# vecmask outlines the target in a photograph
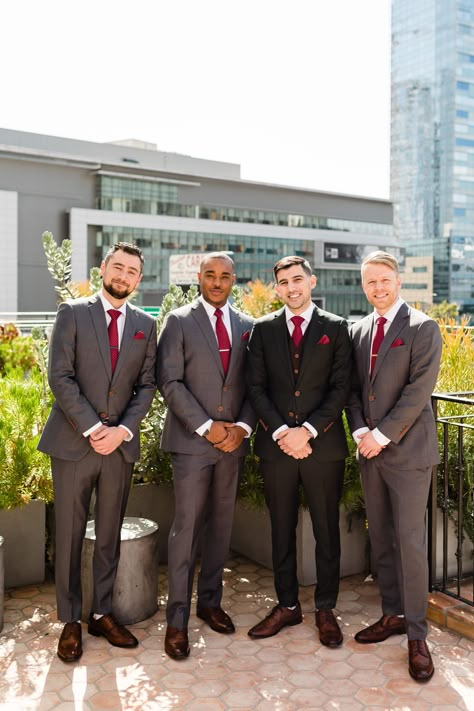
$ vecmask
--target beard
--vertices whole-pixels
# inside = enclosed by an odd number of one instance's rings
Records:
[[[118,300],[125,299],[133,293],[134,289],[129,289],[125,286],[119,285],[115,285],[111,282],[106,282],[103,279],[103,288],[109,295]]]

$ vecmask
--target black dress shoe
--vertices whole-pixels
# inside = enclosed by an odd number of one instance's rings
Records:
[[[343,635],[336,619],[331,609],[325,609],[321,610],[316,610],[316,625],[319,631],[319,636],[321,644],[333,648],[339,647],[343,641]]]
[[[180,629],[168,625],[166,631],[164,648],[167,655],[173,659],[178,660],[182,660],[189,656],[190,650],[188,639],[188,632],[187,628]]]
[[[88,622],[88,633],[95,636],[104,636],[111,645],[119,647],[130,648],[138,646],[138,641],[134,635],[123,626],[119,624],[111,614],[105,615],[96,620],[91,612]]]
[[[389,615],[384,615],[376,622],[355,634],[355,639],[358,643],[367,644],[381,642],[393,635],[404,634],[406,633],[406,626],[405,619],[401,617]]]
[[[235,627],[229,615],[220,607],[197,607],[197,617],[205,621],[214,631],[226,634],[235,632]]]
[[[434,667],[428,647],[425,640],[408,640],[409,662],[409,672],[411,677],[418,682],[426,682],[430,680],[434,673]]]
[[[265,638],[276,635],[282,629],[286,626],[292,626],[302,623],[302,614],[299,602],[293,610],[280,605],[275,606],[267,616],[263,620],[248,631],[248,635],[254,639],[258,639]]]
[[[82,655],[82,630],[80,622],[73,622],[71,623],[66,623],[63,629],[58,643],[57,654],[61,660],[68,663],[79,660]]]

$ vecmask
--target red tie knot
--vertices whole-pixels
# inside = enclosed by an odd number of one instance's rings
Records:
[[[120,317],[122,312],[118,310],[110,309],[107,312],[112,320],[115,321]]]
[[[383,326],[387,321],[387,319],[385,317],[381,316],[376,319],[376,322],[377,326]]]
[[[295,327],[301,326],[305,319],[301,316],[298,315],[291,317],[291,321],[294,323]]]
[[[219,308],[217,308],[214,313],[214,314],[216,317],[217,318],[222,318],[223,314],[222,310]]]

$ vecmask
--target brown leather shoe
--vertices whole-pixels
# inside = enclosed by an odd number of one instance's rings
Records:
[[[227,634],[235,632],[235,627],[229,615],[220,607],[197,607],[197,617],[205,621],[214,631]]]
[[[406,626],[405,619],[397,616],[383,615],[377,622],[360,631],[355,635],[355,639],[358,643],[365,644],[375,643],[383,641],[392,635],[405,634],[406,632]]]
[[[179,629],[171,626],[167,626],[165,638],[165,643],[164,647],[167,655],[176,660],[182,660],[189,656],[190,650],[188,639],[188,632],[187,628]]]
[[[293,626],[302,623],[302,614],[299,602],[294,610],[288,608],[280,605],[275,606],[267,616],[263,620],[248,631],[248,635],[252,638],[256,639],[260,639],[276,635],[282,629],[286,626]]]
[[[71,623],[66,623],[63,629],[58,643],[57,654],[61,660],[68,663],[79,660],[82,655],[82,630],[80,622],[73,622]]]
[[[325,609],[321,610],[316,610],[316,625],[319,631],[319,636],[321,644],[333,648],[339,647],[343,641],[343,636],[335,616],[331,609]]]
[[[409,672],[411,677],[418,682],[426,682],[430,680],[434,673],[434,667],[429,649],[425,640],[408,640],[409,662]]]
[[[132,633],[116,621],[112,614],[105,615],[96,620],[91,612],[88,622],[88,633],[95,636],[104,636],[111,645],[119,647],[132,648],[138,646],[138,641]]]

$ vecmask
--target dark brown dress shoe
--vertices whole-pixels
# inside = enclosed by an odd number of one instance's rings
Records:
[[[189,656],[190,650],[188,639],[188,632],[187,628],[180,629],[171,626],[167,626],[165,638],[165,651],[167,655],[176,660],[182,660]]]
[[[325,609],[321,610],[316,610],[316,625],[319,631],[319,636],[321,644],[333,648],[339,647],[343,641],[343,636],[338,623],[331,609]]]
[[[383,615],[377,622],[360,631],[355,635],[355,639],[358,643],[367,644],[381,642],[393,635],[404,634],[406,633],[406,624],[404,618],[396,616]]]
[[[197,617],[205,621],[214,631],[226,634],[235,632],[235,627],[229,615],[220,607],[197,607]]]
[[[111,645],[119,647],[130,648],[138,646],[138,641],[134,635],[116,621],[112,614],[105,615],[96,620],[91,612],[88,622],[88,633],[95,636],[104,636]]]
[[[267,616],[263,620],[248,631],[248,635],[254,639],[260,639],[276,635],[282,629],[287,626],[293,626],[302,623],[302,614],[299,602],[296,607],[292,610],[286,607],[279,605],[275,606]]]
[[[434,673],[434,667],[429,649],[425,640],[408,640],[409,662],[409,672],[411,677],[418,682],[426,682],[430,680]]]
[[[59,640],[57,652],[58,657],[63,661],[68,663],[79,660],[82,655],[82,630],[80,622],[73,622],[71,623],[66,623],[63,629]]]

